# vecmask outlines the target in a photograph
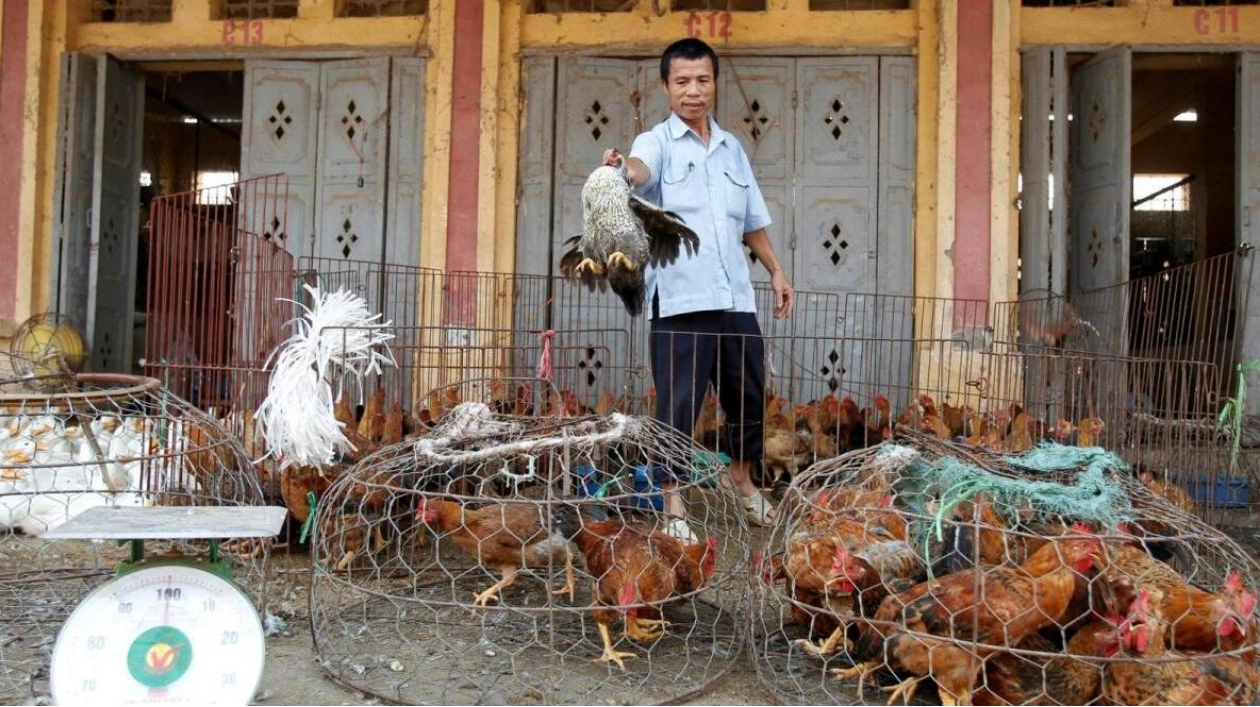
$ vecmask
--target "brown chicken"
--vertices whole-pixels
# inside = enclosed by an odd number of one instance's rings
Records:
[[[852,668],[832,671],[837,679],[861,678],[886,665],[913,675],[891,689],[893,698],[903,696],[908,702],[922,680],[930,676],[937,683],[943,705],[968,704],[989,650],[957,643],[950,637],[992,645],[1017,645],[1030,634],[1052,625],[1063,624],[1076,587],[1077,576],[1090,570],[1101,543],[1083,527],[1076,527],[1077,536],[1046,544],[1019,567],[1004,566],[959,572],[921,583],[907,591],[886,597],[873,618],[878,622],[900,621],[905,628],[923,634],[942,636],[940,641],[888,630],[886,624],[870,623],[862,628],[856,650],[861,661]]]
[[[839,451],[848,451],[865,447],[865,423],[861,411],[851,397],[845,396],[840,402],[836,413],[837,423],[836,433]]]
[[[866,432],[864,446],[877,444],[892,437],[891,416],[891,405],[888,399],[881,393],[874,396],[873,403],[873,408],[864,412]]]
[[[1069,444],[1075,431],[1075,426],[1068,420],[1062,418],[1055,422],[1050,431],[1052,437],[1058,444]]]
[[[832,654],[843,644],[847,647],[847,627],[857,614],[871,614],[889,592],[889,587],[908,581],[917,581],[924,571],[918,552],[906,541],[907,523],[892,507],[893,497],[876,488],[855,492],[851,487],[834,493],[828,488],[819,493],[802,526],[789,537],[783,564],[783,575],[789,592],[797,603],[793,618],[811,626],[811,633],[828,633],[819,644],[804,638],[794,642],[811,655],[822,657]],[[871,508],[888,508],[885,512],[871,512]]]
[[[358,422],[355,417],[353,409],[350,402],[350,396],[347,392],[343,390],[341,395],[334,405],[334,418],[343,425],[346,431],[353,430],[357,431],[358,427]]]
[[[380,441],[383,446],[388,445],[396,444],[402,441],[404,437],[404,422],[405,416],[403,412],[401,402],[395,400],[389,413],[385,418],[382,425],[380,436]]]
[[[983,683],[972,696],[974,705],[1084,705],[1093,702],[1099,694],[1103,670],[1101,665],[1072,657],[1077,656],[1088,657],[1097,655],[1100,642],[1118,642],[1112,635],[1121,621],[1119,616],[1093,620],[1079,628],[1068,641],[1062,655],[1052,658],[1026,655],[1021,657],[1008,653],[995,655],[986,662]],[[1032,633],[1019,645],[1020,649],[1045,653],[1058,653],[1057,647],[1040,633]]]
[[[379,442],[381,429],[384,424],[385,391],[383,386],[378,386],[373,392],[366,404],[358,425],[357,431],[360,436],[373,442]]]
[[[1169,627],[1162,608],[1168,604],[1159,589],[1142,587],[1139,591],[1119,632],[1122,655],[1144,660],[1123,660],[1107,663],[1102,695],[1113,704],[1134,705],[1252,705],[1260,696],[1260,674],[1252,663],[1235,656],[1197,656],[1177,653],[1168,647],[1167,634]]]
[[[521,570],[527,568],[545,568],[563,561],[565,574],[565,585],[552,594],[568,594],[571,602],[575,593],[575,583],[569,541],[554,528],[549,532],[545,526],[544,507],[534,503],[493,503],[474,509],[457,502],[421,498],[416,513],[417,520],[454,541],[460,547],[477,558],[481,565],[499,571],[503,577],[492,586],[475,595],[475,605],[485,605],[514,583]]]
[[[718,407],[718,397],[714,394],[709,394],[704,397],[693,431],[693,439],[698,443],[708,448],[716,448],[718,434],[724,424],[724,416]]]
[[[282,499],[297,523],[306,523],[312,509],[309,499],[309,493],[313,492],[317,501],[335,479],[325,476],[319,468],[307,466],[296,466],[290,465],[280,471],[280,488]]]
[[[990,423],[987,415],[983,415],[968,408],[966,412],[967,420],[967,435],[963,443],[969,446],[980,447],[984,446],[988,438],[988,434],[990,427]]]
[[[811,455],[810,441],[791,429],[784,429],[772,424],[766,427],[764,435],[764,466],[773,472],[773,483],[777,483],[785,475],[790,479],[796,475],[802,464],[807,464]]]
[[[322,561],[326,566],[336,557],[335,571],[344,571],[359,554],[365,552],[372,556],[387,544],[381,528],[385,521],[373,512],[326,512],[320,511],[318,521],[321,543],[329,551]]]
[[[1194,515],[1197,509],[1197,505],[1191,496],[1183,489],[1175,484],[1158,480],[1153,472],[1140,465],[1135,465],[1134,470],[1142,484],[1155,495],[1164,499],[1180,510],[1190,515]]]
[[[951,515],[955,522],[950,524],[943,535],[938,548],[931,554],[938,559],[933,563],[933,573],[946,574],[974,567],[977,554],[982,565],[1021,564],[1047,542],[1046,535],[1057,535],[1064,531],[1050,529],[1045,533],[1016,532],[995,508],[987,495],[982,493],[971,500],[958,503],[952,510]]]
[[[1241,575],[1236,569],[1229,572],[1220,593],[1214,594],[1189,584],[1179,573],[1134,545],[1108,542],[1106,546],[1107,562],[1100,575],[1108,594],[1108,610],[1122,615],[1131,610],[1131,605],[1141,588],[1157,589],[1160,613],[1171,625],[1167,635],[1170,647],[1180,650],[1209,651],[1220,649],[1231,650],[1240,647],[1253,627],[1251,616],[1256,604],[1256,597],[1243,586]]]
[[[599,607],[593,613],[603,644],[603,653],[594,662],[612,662],[625,669],[623,659],[635,657],[634,653],[614,650],[609,626],[619,614],[624,614],[624,632],[627,638],[638,641],[652,640],[662,636],[667,626],[660,613],[661,607],[672,599],[700,590],[716,570],[717,549],[715,537],[700,543],[685,545],[677,539],[663,533],[634,528],[615,518],[596,521],[581,517],[574,508],[560,508],[556,515],[556,528],[579,547],[585,559],[587,569],[594,579],[594,598]]]
[[[942,403],[941,412],[941,417],[948,428],[951,438],[962,437],[966,434],[965,424],[966,420],[965,409],[960,407],[954,407],[947,401]]]
[[[931,433],[938,438],[947,440],[952,438],[951,432],[948,425],[944,421],[936,407],[934,400],[926,394],[919,394],[919,405],[924,409],[918,425],[921,430]]]
[[[594,415],[605,416],[620,410],[620,400],[610,391],[604,394],[597,402],[593,410]]]
[[[1081,420],[1077,427],[1077,446],[1086,447],[1097,446],[1099,438],[1104,434],[1106,426],[1103,420],[1097,417],[1088,417]]]
[[[1032,430],[1034,423],[1032,416],[1015,403],[1011,403],[1009,407],[1010,424],[1004,441],[1006,450],[1013,453],[1021,453],[1030,450],[1037,441]]]

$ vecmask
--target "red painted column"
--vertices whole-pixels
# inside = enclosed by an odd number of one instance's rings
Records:
[[[484,0],[456,0],[454,27],[454,51],[449,171],[446,272],[475,270],[477,266],[479,183],[480,114],[482,64],[482,43],[484,27]],[[448,278],[446,323],[467,326],[475,324],[476,278]]]
[[[952,252],[955,297],[988,301],[991,276],[990,225],[992,130],[992,64],[993,0],[957,0],[958,16],[958,59],[956,131],[955,231]],[[985,325],[984,321],[968,321],[970,308],[956,308],[954,327],[962,328]],[[977,316],[988,317],[982,311]]]
[[[0,319],[13,319],[16,313],[19,231],[19,199],[22,171],[22,149],[24,125],[24,103],[27,75],[27,46],[28,0],[3,0],[3,25],[0,29],[0,139]]]

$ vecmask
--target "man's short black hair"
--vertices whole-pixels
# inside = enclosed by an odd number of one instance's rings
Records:
[[[667,47],[662,54],[660,69],[661,81],[668,81],[671,64],[674,59],[697,60],[709,57],[713,68],[713,79],[718,79],[719,63],[716,52],[705,42],[696,38],[685,38],[676,41]]]

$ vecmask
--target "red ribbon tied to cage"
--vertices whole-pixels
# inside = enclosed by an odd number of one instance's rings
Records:
[[[555,334],[555,330],[547,330],[541,333],[542,341],[542,351],[540,357],[537,375],[537,378],[551,382],[553,373],[552,364],[552,340]]]

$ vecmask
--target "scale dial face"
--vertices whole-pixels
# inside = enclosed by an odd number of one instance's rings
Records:
[[[236,586],[207,571],[178,565],[147,567],[111,581],[90,593],[73,612],[59,632],[50,667],[51,692],[55,704],[122,704],[172,703],[246,705],[253,699],[262,678],[265,648],[263,630],[253,604]]]

